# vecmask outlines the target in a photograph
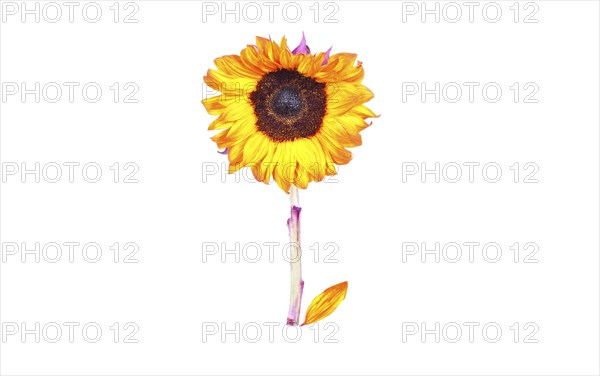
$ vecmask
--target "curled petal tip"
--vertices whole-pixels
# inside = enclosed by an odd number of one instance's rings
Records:
[[[306,44],[306,39],[303,31],[302,39],[300,43],[292,52],[293,55],[300,54],[308,54],[310,53],[310,49],[309,48]]]

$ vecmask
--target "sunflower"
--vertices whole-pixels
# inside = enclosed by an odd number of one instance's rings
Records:
[[[268,184],[272,177],[282,190],[289,192],[291,185],[305,189],[311,181],[317,182],[337,173],[335,165],[345,165],[352,159],[352,153],[345,148],[362,145],[360,132],[371,124],[364,120],[377,116],[363,104],[373,98],[373,93],[361,83],[364,73],[361,61],[355,64],[357,55],[350,53],[339,53],[330,55],[330,51],[311,54],[303,34],[301,44],[293,50],[288,49],[286,38],[282,38],[279,45],[271,39],[256,37],[256,45],[249,45],[237,55],[228,55],[215,59],[216,70],[210,69],[204,79],[207,85],[221,94],[202,101],[209,114],[219,116],[209,125],[209,130],[222,130],[212,138],[220,149],[225,149],[229,160],[229,173],[233,173],[244,167],[250,167],[255,179]]]

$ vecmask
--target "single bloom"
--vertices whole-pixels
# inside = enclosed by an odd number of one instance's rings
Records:
[[[288,48],[286,38],[282,38],[280,44],[266,38],[256,37],[256,45],[249,45],[237,55],[228,55],[215,59],[216,70],[209,69],[204,81],[209,87],[222,93],[202,101],[209,114],[219,116],[209,125],[209,130],[221,130],[212,139],[220,149],[225,149],[229,160],[229,174],[249,166],[256,180],[266,183],[273,179],[285,192],[289,192],[291,184],[305,189],[311,181],[317,182],[337,173],[335,166],[347,164],[353,156],[347,148],[361,145],[361,131],[370,125],[365,119],[377,116],[363,104],[373,98],[373,93],[361,83],[364,76],[362,62],[355,63],[358,55],[350,53],[339,53],[330,55],[330,51],[311,54],[303,35],[301,44],[292,51]]]

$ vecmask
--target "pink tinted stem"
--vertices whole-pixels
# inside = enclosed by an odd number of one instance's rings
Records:
[[[301,304],[302,295],[304,282],[301,276],[301,257],[300,234],[300,215],[301,209],[299,206],[298,190],[296,186],[292,185],[290,191],[290,201],[291,215],[287,222],[289,231],[290,243],[290,260],[291,278],[290,301],[287,324],[295,326],[299,324]]]

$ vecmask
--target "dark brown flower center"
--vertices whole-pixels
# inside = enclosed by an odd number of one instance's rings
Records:
[[[280,142],[313,136],[318,132],[322,125],[322,121],[326,111],[327,98],[324,83],[320,83],[311,78],[305,76],[294,70],[283,69],[265,74],[258,83],[255,91],[249,95],[257,118],[257,128],[268,136],[274,141]]]

